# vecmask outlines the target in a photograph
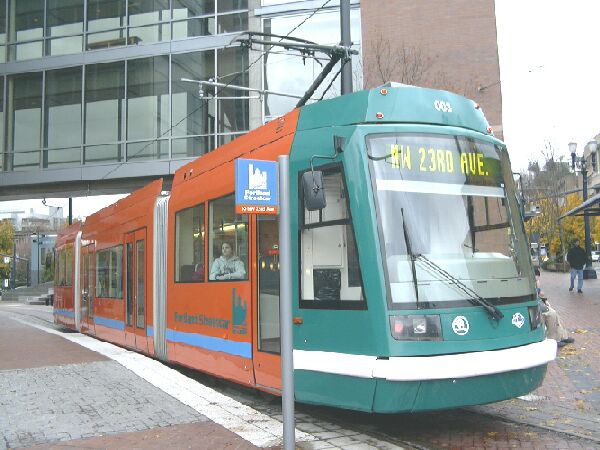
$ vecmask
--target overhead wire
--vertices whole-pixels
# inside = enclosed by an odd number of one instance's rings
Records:
[[[143,152],[147,148],[152,145],[153,145],[188,118],[204,107],[204,101],[200,105],[167,130],[136,152],[131,157],[132,159]],[[247,73],[252,67],[266,55],[270,51],[263,51],[245,70],[239,71],[235,77],[224,86],[217,90],[215,97],[230,86],[243,74]],[[301,26],[316,14],[324,9],[332,0],[326,0],[320,7],[314,10],[314,11],[278,41],[281,42],[288,37]],[[123,161],[103,175],[99,180],[103,180],[127,163],[129,161]],[[202,101],[201,96],[194,97]]]

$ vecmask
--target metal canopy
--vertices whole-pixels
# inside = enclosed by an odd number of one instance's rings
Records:
[[[600,193],[595,195],[578,206],[569,211],[565,214],[560,217],[559,221],[566,217],[573,216],[600,216]]]

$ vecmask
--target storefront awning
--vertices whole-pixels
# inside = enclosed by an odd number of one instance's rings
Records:
[[[585,216],[583,215],[592,216],[600,216],[600,193],[590,198],[578,206],[569,211],[565,214],[560,217],[559,221],[566,217],[573,216]]]

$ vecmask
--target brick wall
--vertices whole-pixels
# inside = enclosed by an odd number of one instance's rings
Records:
[[[500,78],[494,0],[361,0],[362,42],[364,61],[363,68],[365,88],[376,86],[386,81],[398,81],[428,87],[446,89],[466,96],[478,102],[482,107],[497,136],[502,138],[502,114]],[[411,66],[421,66],[414,70],[407,70]],[[492,85],[480,91],[478,87]]]

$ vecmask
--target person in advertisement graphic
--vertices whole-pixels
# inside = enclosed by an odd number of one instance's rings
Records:
[[[228,242],[224,242],[221,247],[222,254],[212,263],[209,279],[212,280],[234,280],[245,279],[246,275],[244,264],[238,257],[233,254],[233,246]]]

